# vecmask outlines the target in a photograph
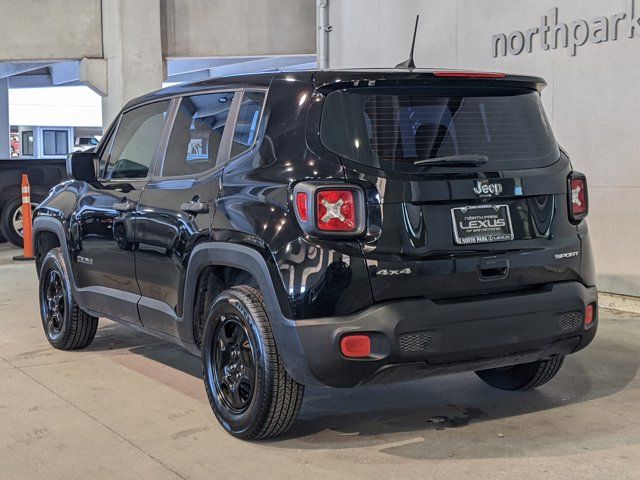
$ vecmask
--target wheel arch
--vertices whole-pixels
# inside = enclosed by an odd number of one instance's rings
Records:
[[[184,297],[183,319],[179,334],[184,345],[192,344],[194,353],[199,350],[195,343],[194,330],[198,285],[202,280],[202,275],[213,269],[232,269],[236,272],[245,272],[263,295],[266,312],[273,332],[277,347],[286,369],[290,376],[300,383],[310,383],[311,376],[298,334],[295,328],[295,321],[290,318],[291,313],[282,282],[279,278],[275,265],[265,254],[250,246],[240,244],[220,242],[206,242],[195,247],[188,266]]]
[[[46,254],[54,248],[61,247],[61,243],[57,234],[49,230],[43,230],[34,234],[34,251],[36,270],[37,275],[39,276],[43,260]]]
[[[70,275],[69,279],[75,294],[76,290],[75,278],[73,274],[72,264],[70,256],[64,227],[59,220],[49,216],[39,216],[34,217],[33,226],[34,254],[36,258],[36,268],[38,276],[39,274],[39,268],[46,253],[52,248],[61,247],[66,268]]]

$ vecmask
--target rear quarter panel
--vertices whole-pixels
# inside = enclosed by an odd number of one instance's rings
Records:
[[[342,165],[337,157],[321,158],[308,149],[306,139],[307,115],[313,96],[312,73],[278,74],[271,83],[264,112],[259,140],[253,149],[231,160],[224,170],[222,191],[214,219],[212,231],[213,240],[244,243],[263,252],[268,262],[273,264],[273,281],[280,298],[286,299],[286,304],[282,310],[294,318],[306,318],[354,312],[371,304],[371,291],[359,243],[354,241],[337,243],[323,242],[306,237],[297,222],[292,206],[292,187],[296,182],[307,179],[344,180]]]

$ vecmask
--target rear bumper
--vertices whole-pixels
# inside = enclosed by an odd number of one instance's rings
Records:
[[[349,387],[367,383],[384,383],[446,373],[484,369],[529,362],[558,355],[570,354],[587,346],[596,335],[597,317],[587,330],[583,325],[583,315],[586,306],[597,301],[597,290],[574,281],[548,285],[544,289],[460,300],[436,301],[425,299],[413,299],[387,302],[349,316],[293,321],[283,319],[276,329],[279,348],[287,369],[294,379],[303,384]],[[339,344],[342,336],[349,333],[365,333],[371,337],[371,356],[365,359],[347,359],[340,353]]]

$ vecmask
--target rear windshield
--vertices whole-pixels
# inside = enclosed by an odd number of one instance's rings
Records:
[[[539,94],[530,90],[506,90],[497,94],[477,96],[443,91],[435,91],[424,88],[386,89],[365,89],[334,91],[328,95],[324,103],[320,130],[322,143],[329,149],[343,157],[368,166],[385,170],[417,173],[434,167],[413,164],[419,160],[460,156],[487,156],[489,163],[480,168],[503,169],[536,168],[554,163],[559,157],[559,149],[542,106]]]

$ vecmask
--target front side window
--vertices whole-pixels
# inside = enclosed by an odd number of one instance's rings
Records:
[[[125,179],[146,178],[149,174],[149,170],[152,164],[162,133],[170,102],[164,101],[142,106],[124,113],[114,137],[110,144],[107,166],[104,178],[109,179]]]
[[[218,93],[198,95],[183,98],[177,113],[170,137],[162,170],[162,176],[171,176],[194,175],[208,170],[215,167],[224,131],[234,95],[233,91]]]
[[[255,141],[257,136],[260,118],[265,97],[265,92],[253,92],[249,91],[244,93],[238,116],[236,123],[232,145],[231,158],[250,148]]]
[[[43,154],[46,156],[67,155],[69,152],[69,134],[67,130],[43,130]]]

